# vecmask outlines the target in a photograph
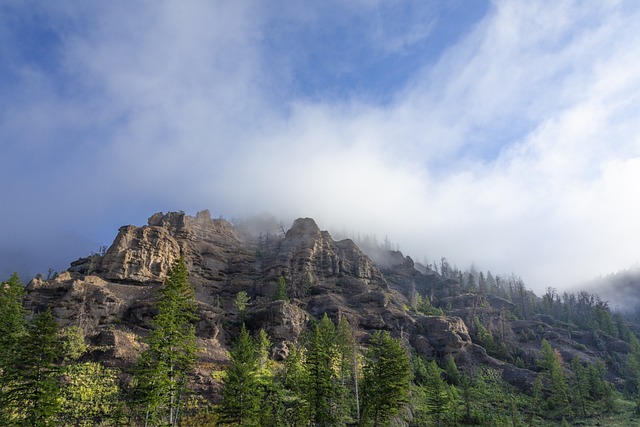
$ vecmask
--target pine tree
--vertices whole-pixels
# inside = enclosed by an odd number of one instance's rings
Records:
[[[523,404],[516,390],[502,379],[502,371],[485,366],[481,366],[473,377],[471,394],[472,396],[474,413],[471,421],[475,424],[479,423],[483,425],[521,425],[519,409]]]
[[[626,383],[627,391],[632,395],[634,395],[640,398],[640,342],[635,334],[631,334],[629,342],[630,345],[625,366],[626,376]]]
[[[250,298],[246,291],[241,291],[236,294],[236,296],[234,300],[234,304],[238,312],[241,322],[244,322],[244,319]]]
[[[282,384],[275,381],[272,361],[270,360],[271,342],[268,335],[264,329],[260,329],[258,336],[255,342],[258,363],[257,378],[259,390],[258,393],[261,399],[260,404],[261,411],[260,412],[259,423],[261,427],[278,427],[283,425],[283,420],[285,412],[284,399],[284,392]]]
[[[283,387],[284,418],[286,425],[294,427],[300,427],[308,425],[309,413],[309,403],[306,398],[305,387],[307,383],[307,373],[304,361],[304,351],[293,345],[292,345],[288,356],[284,363],[284,367],[280,380]]]
[[[572,397],[574,409],[580,416],[585,417],[587,416],[587,407],[590,399],[589,390],[589,379],[587,370],[581,363],[578,357],[576,355],[571,361],[571,369],[574,374],[572,384]]]
[[[63,356],[63,348],[58,332],[58,326],[49,310],[36,315],[28,324],[27,332],[14,354],[14,359],[5,365],[3,375],[6,379],[5,386],[0,404],[7,413],[7,418],[13,418],[13,424],[41,427],[54,425],[59,406],[60,385],[58,379],[60,370],[59,363]]]
[[[271,345],[272,345],[268,335],[264,329],[260,329],[256,343],[257,347],[256,349],[258,354],[259,367],[262,375],[270,375],[269,368],[270,370],[269,361],[270,363],[269,355],[270,357]]]
[[[454,359],[452,355],[450,355],[445,366],[444,370],[445,376],[449,384],[456,386],[460,384],[461,379],[461,375],[458,369]]]
[[[354,336],[346,316],[342,316],[339,321],[336,332],[336,348],[338,361],[339,379],[340,387],[342,394],[339,405],[339,409],[344,419],[357,419],[359,415],[358,403],[355,399],[357,394],[356,391],[355,376],[357,372],[357,358],[358,358]]]
[[[17,274],[15,272],[7,282],[0,284],[0,371],[9,362],[15,358],[15,352],[18,348],[19,342],[26,332],[26,322],[25,317],[26,313],[23,307],[24,287]]]
[[[489,354],[495,354],[496,348],[494,337],[482,323],[477,316],[474,316],[475,338],[478,344],[484,347]]]
[[[289,301],[289,298],[287,290],[285,278],[281,275],[278,280],[278,283],[276,291],[275,300]]]
[[[325,313],[323,318],[314,328],[309,338],[306,355],[306,367],[307,373],[306,398],[309,403],[311,418],[315,425],[324,427],[334,425],[339,417],[335,409],[341,394],[340,386],[334,368],[337,356],[335,337],[335,326]]]
[[[549,395],[547,402],[549,413],[553,416],[557,416],[571,413],[571,409],[569,403],[567,383],[562,368],[562,362],[560,354],[550,346],[550,344],[543,338],[541,346],[542,359],[540,363],[545,371],[550,384]]]
[[[261,385],[261,401],[260,405],[261,409],[260,413],[259,422],[260,427],[286,427],[285,420],[286,408],[284,400],[284,391],[281,386],[281,385],[273,381],[273,377],[262,378]]]
[[[435,361],[431,361],[427,366],[427,378],[424,386],[425,392],[425,410],[433,419],[436,425],[440,426],[443,420],[452,409],[454,404],[454,397],[451,392],[450,387],[444,380],[442,376],[443,372],[438,366]]]
[[[540,415],[540,407],[542,400],[542,391],[543,387],[541,377],[539,374],[534,381],[531,399],[530,398],[529,417],[529,426],[533,427],[535,419]]]
[[[460,393],[464,407],[465,415],[464,413],[464,418],[466,422],[471,423],[472,419],[472,405],[474,402],[474,392],[473,388],[472,379],[468,373],[464,373],[461,377],[460,386]]]
[[[148,349],[142,353],[137,363],[135,375],[136,385],[135,389],[137,401],[141,404],[144,412],[145,425],[177,425],[185,402],[185,394],[188,390],[187,381],[195,363],[197,350],[194,326],[192,322],[195,318],[194,288],[188,281],[188,274],[183,258],[176,261],[169,272],[157,303],[158,313],[153,320],[153,330],[147,339]]]
[[[5,393],[11,383],[7,370],[16,359],[16,354],[19,349],[19,344],[26,334],[26,327],[25,312],[23,305],[24,287],[15,272],[5,283],[0,283],[0,425],[8,424],[11,416],[12,406],[7,406]]]
[[[376,331],[371,337],[363,368],[363,417],[371,422],[374,427],[385,424],[404,406],[409,402],[409,394],[411,382],[411,366],[408,354],[399,341],[395,339],[386,331]]]
[[[354,341],[350,325],[346,317],[342,316],[339,321],[336,333],[336,349],[339,359],[340,381],[343,387],[353,374],[354,368],[353,363]]]
[[[606,372],[606,368],[604,364],[600,359],[592,363],[587,368],[588,386],[590,397],[593,402],[598,402],[602,408],[608,411],[614,410],[615,405],[612,386],[603,378]]]
[[[230,353],[231,364],[227,370],[221,393],[222,399],[219,409],[221,423],[225,425],[254,426],[258,424],[261,395],[258,375],[259,363],[259,358],[255,343],[248,333],[243,323],[237,340]]]

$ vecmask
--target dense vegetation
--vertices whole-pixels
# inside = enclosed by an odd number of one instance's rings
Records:
[[[516,309],[503,315],[521,319],[545,315],[572,328],[592,331],[595,337],[610,336],[628,342],[629,350],[625,361],[613,358],[585,363],[577,358],[566,360],[543,338],[535,359],[511,347],[496,325],[477,315],[467,320],[475,343],[482,345],[490,355],[537,373],[531,386],[517,388],[505,382],[497,369],[480,365],[460,370],[452,357],[444,359],[418,357],[402,339],[382,330],[365,337],[345,316],[331,320],[327,315],[315,320],[299,341],[290,346],[287,359],[277,362],[271,359],[272,342],[264,330],[248,331],[242,321],[249,297],[241,291],[234,301],[238,312],[237,336],[229,351],[230,365],[209,373],[221,381],[217,401],[208,401],[194,389],[197,355],[194,294],[183,260],[176,262],[157,298],[153,327],[133,368],[126,371],[88,360],[82,331],[77,327],[59,328],[49,310],[32,315],[23,308],[24,286],[15,274],[0,287],[0,426],[112,426],[123,425],[146,426],[333,426],[344,425],[381,426],[394,425],[421,426],[503,425],[508,426],[554,425],[597,422],[598,417],[634,418],[638,410],[640,383],[640,343],[621,313],[614,313],[595,295],[584,292],[560,295],[551,288],[539,299],[515,276],[504,278],[472,269],[463,273],[442,260],[439,266],[428,266],[472,296],[496,295],[515,304]],[[413,293],[409,310],[430,315],[444,315],[451,309],[427,294]],[[605,363],[624,373],[625,384],[608,383]],[[274,299],[288,301],[286,285],[280,280]]]

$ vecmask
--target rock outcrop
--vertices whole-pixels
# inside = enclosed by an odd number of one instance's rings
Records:
[[[516,320],[509,313],[517,312],[514,304],[497,296],[465,293],[457,281],[442,276],[431,270],[418,271],[412,259],[396,251],[377,250],[374,255],[375,262],[350,239],[336,241],[310,218],[297,219],[285,234],[284,229],[247,232],[222,219],[212,219],[207,210],[192,217],[181,212],[155,213],[142,228],[131,225],[121,227],[113,243],[104,254],[91,256],[72,262],[69,269],[51,280],[33,279],[27,287],[26,307],[35,312],[50,308],[62,326],[79,325],[93,346],[92,358],[110,364],[130,365],[143,346],[141,338],[148,334],[156,310],[154,302],[172,264],[182,256],[196,291],[197,315],[196,331],[202,365],[228,363],[227,348],[244,322],[253,333],[265,328],[274,344],[273,357],[285,359],[291,344],[297,342],[312,321],[326,314],[335,321],[346,315],[361,341],[374,330],[385,330],[409,344],[419,355],[446,360],[451,355],[461,368],[482,363],[500,370],[505,380],[525,390],[530,388],[535,373],[515,366],[503,360],[524,362],[531,367],[539,354],[540,341],[547,338],[567,361],[574,356],[585,362],[606,358],[597,346],[606,345],[618,360],[629,351],[629,344],[613,337],[569,330],[542,316]],[[479,318],[489,332],[500,338],[505,347],[485,349],[473,341],[478,337],[474,318]],[[434,301],[434,312],[447,314],[428,316],[418,312],[414,303],[417,295]],[[248,307],[240,312],[234,300],[241,290],[249,296]],[[214,387],[202,374],[203,388]],[[491,357],[502,351],[503,361]],[[281,296],[283,281],[287,296]]]
[[[34,279],[28,286],[28,307],[36,312],[51,307],[62,326],[74,324],[82,327],[95,341],[115,343],[112,331],[117,330],[127,337],[144,336],[148,331],[155,313],[154,300],[172,264],[180,257],[184,259],[190,274],[190,281],[195,285],[199,320],[195,328],[209,360],[219,360],[243,320],[253,331],[263,327],[286,355],[287,343],[295,342],[308,325],[311,318],[327,314],[336,320],[341,316],[346,316],[366,331],[385,329],[397,334],[416,332],[416,323],[403,306],[405,301],[398,292],[390,288],[380,269],[350,240],[335,241],[310,218],[297,219],[285,235],[272,234],[267,242],[241,232],[224,219],[211,219],[208,210],[192,217],[180,212],[158,213],[151,216],[147,225],[140,227],[130,225],[121,227],[113,243],[103,255],[94,255],[73,262],[68,271],[51,280]],[[248,312],[241,317],[233,301],[239,291],[247,292],[250,297]],[[275,301],[276,285],[283,279],[291,302]],[[102,351],[105,358],[117,353]],[[127,345],[132,352],[135,345]]]

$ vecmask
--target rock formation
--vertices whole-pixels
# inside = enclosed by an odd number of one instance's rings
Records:
[[[512,343],[510,357],[535,358],[540,339],[553,340],[568,357],[576,355],[586,362],[597,355],[591,346],[594,339],[586,334],[571,334],[543,319],[509,320],[505,314],[516,310],[512,302],[490,295],[465,294],[457,283],[428,270],[419,272],[411,259],[396,251],[374,254],[375,263],[351,239],[336,241],[310,218],[297,219],[286,233],[281,230],[248,231],[222,219],[212,219],[207,210],[192,217],[181,212],[155,213],[142,228],[131,225],[121,227],[113,243],[103,255],[94,255],[73,262],[67,271],[50,280],[34,279],[27,287],[27,307],[34,312],[50,308],[62,326],[77,325],[84,330],[94,349],[92,357],[113,364],[130,364],[141,347],[140,338],[147,334],[154,314],[154,299],[173,262],[183,256],[196,291],[198,321],[196,327],[201,363],[226,364],[228,344],[243,320],[252,332],[264,327],[274,343],[274,356],[286,358],[289,345],[297,341],[312,320],[326,314],[335,320],[344,315],[357,328],[362,340],[366,334],[383,329],[402,339],[419,354],[444,360],[452,355],[460,367],[483,363],[503,370],[505,380],[527,389],[534,374],[495,359],[473,341],[473,318],[479,316],[489,328],[502,334],[503,340]],[[411,309],[412,299],[417,294],[432,297],[447,314],[427,316]],[[240,290],[250,296],[248,311],[239,313],[233,301]],[[620,353],[628,352],[628,343],[609,337],[599,337]],[[289,301],[276,300],[277,286],[284,279]]]

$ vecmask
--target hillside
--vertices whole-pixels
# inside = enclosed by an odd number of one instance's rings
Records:
[[[480,367],[493,368],[507,384],[531,396],[537,375],[543,370],[541,349],[544,339],[563,359],[567,376],[572,376],[567,364],[575,359],[587,366],[602,360],[605,379],[621,392],[628,387],[625,365],[630,348],[628,327],[593,295],[567,296],[566,301],[551,293],[537,299],[516,277],[505,278],[468,274],[452,270],[444,260],[440,268],[419,266],[398,251],[379,250],[369,258],[351,239],[335,241],[328,232],[321,230],[312,218],[297,219],[288,231],[264,223],[263,229],[212,218],[207,210],[193,216],[175,212],[153,214],[145,226],[123,226],[107,251],[71,262],[69,269],[50,279],[34,278],[26,287],[25,307],[34,313],[50,309],[61,327],[80,326],[89,347],[83,358],[126,371],[131,369],[151,328],[151,321],[157,313],[156,297],[174,261],[183,258],[194,286],[197,306],[195,327],[199,351],[194,387],[209,403],[220,401],[220,381],[213,373],[229,365],[229,351],[244,322],[252,335],[263,329],[271,339],[271,358],[277,363],[287,359],[293,346],[301,344],[313,323],[326,315],[337,324],[342,317],[347,318],[361,347],[375,331],[387,331],[414,354],[444,366],[451,357],[461,372],[474,372]],[[240,308],[235,300],[242,291],[250,297],[246,309]],[[582,318],[600,312],[601,320],[584,324]],[[287,295],[283,299],[280,284],[284,283]]]

